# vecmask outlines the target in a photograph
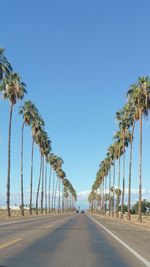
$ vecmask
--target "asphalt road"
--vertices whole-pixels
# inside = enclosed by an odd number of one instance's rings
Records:
[[[85,214],[72,214],[70,215],[49,216],[42,218],[37,218],[21,220],[16,220],[0,223],[0,267],[73,267],[128,267],[135,267],[150,266],[150,231],[127,223],[122,223],[119,221],[104,218],[97,216],[93,216],[90,218]]]

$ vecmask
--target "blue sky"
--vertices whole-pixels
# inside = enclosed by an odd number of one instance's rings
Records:
[[[62,157],[65,163],[63,167],[75,188],[85,196],[85,191],[90,190],[97,171],[99,162],[105,157],[106,149],[112,142],[113,135],[117,128],[114,118],[115,112],[122,107],[126,100],[126,92],[131,84],[136,81],[139,76],[150,74],[150,54],[149,50],[150,38],[150,21],[149,16],[150,4],[149,0],[139,1],[141,0],[124,1],[96,0],[92,1],[86,0],[59,0],[53,1],[45,0],[41,1],[33,0],[22,1],[16,0],[12,1],[6,0],[1,2],[1,15],[0,46],[5,47],[7,57],[12,64],[15,70],[19,72],[23,80],[27,85],[28,94],[24,100],[30,99],[36,104],[46,123],[46,128],[52,141],[53,152]],[[19,167],[20,161],[20,139],[21,119],[18,115],[18,107],[23,103],[19,103],[15,108],[13,119],[12,140],[12,181],[11,190],[17,194],[20,189],[20,171]],[[7,159],[7,149],[8,109],[8,102],[0,100],[0,119],[1,123],[0,132],[1,141],[0,160],[2,164],[0,168],[0,191],[5,192]],[[149,156],[150,144],[149,139],[150,121],[148,120],[144,123],[143,162],[143,189],[150,189],[149,168]],[[29,162],[31,147],[31,136],[30,129],[26,129],[25,148],[25,192],[29,187]],[[134,146],[134,168],[132,186],[135,190],[138,186],[138,123],[137,127]],[[37,185],[39,154],[36,148],[34,177],[35,189]]]

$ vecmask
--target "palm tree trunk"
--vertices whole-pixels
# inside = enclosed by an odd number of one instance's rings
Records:
[[[115,160],[114,158],[113,169],[113,207],[112,208],[113,210],[112,213],[113,218],[115,214]]]
[[[60,211],[60,195],[61,183],[61,179],[59,177],[59,190],[58,203],[58,214]]]
[[[36,213],[38,216],[38,202],[40,187],[41,182],[42,170],[42,163],[43,157],[41,153],[40,167],[40,171],[38,185],[36,199]]]
[[[105,216],[107,213],[107,180],[108,176],[106,174],[105,181]]]
[[[102,182],[100,182],[99,191],[100,189],[100,214],[102,214]]]
[[[98,211],[98,189],[96,189],[96,214]]]
[[[64,202],[64,186],[62,182],[62,211],[64,214],[64,207],[65,209]]]
[[[45,214],[47,214],[47,163],[45,158]]]
[[[131,220],[130,208],[131,206],[131,183],[132,167],[132,149],[133,141],[134,133],[135,123],[134,121],[132,128],[132,130],[130,142],[130,158],[129,167],[129,171],[128,186],[128,212],[127,219],[130,220]]]
[[[66,199],[66,212],[68,212],[68,196]]]
[[[50,169],[49,180],[49,188],[48,199],[49,213],[51,212],[51,206],[50,208],[51,204],[51,192],[50,194],[51,186],[51,177],[52,169],[50,165]]]
[[[25,120],[22,125],[22,129],[21,140],[21,215],[24,216],[24,201],[23,186],[23,150],[24,136],[24,130]]]
[[[142,202],[142,111],[140,111],[140,153],[139,168],[139,199],[138,214],[138,221],[141,222],[142,222],[141,208]]]
[[[92,199],[91,207],[91,211],[93,214],[93,209],[94,203],[93,205],[93,201]]]
[[[102,186],[102,195],[103,193],[102,202],[102,214],[104,214],[104,179],[103,177]]]
[[[125,186],[125,144],[124,146],[125,138],[125,134],[123,134],[123,180],[122,191],[122,195],[121,210],[121,219],[123,219],[123,214],[124,200]]]
[[[43,208],[44,194],[44,156],[43,154],[42,167],[42,182],[41,195],[41,214],[43,214]]]
[[[32,215],[32,202],[33,188],[33,165],[34,151],[34,140],[32,137],[32,145],[31,160],[31,169],[30,184],[30,215]]]
[[[12,118],[13,108],[13,104],[11,104],[10,109],[9,123],[8,136],[8,166],[7,181],[7,186],[6,184],[7,192],[6,199],[7,199],[6,203],[7,207],[7,214],[10,218],[11,214],[10,209],[10,176],[11,160],[11,130]]]
[[[56,213],[56,205],[57,193],[58,181],[58,177],[57,177],[55,190],[54,197],[54,210]]]
[[[70,206],[69,210],[71,213],[71,204],[72,194],[70,192]]]
[[[109,212],[109,216],[110,216],[111,204],[110,206],[111,200],[111,190],[110,192],[111,184],[111,168],[110,166],[109,175],[109,204],[108,208]]]
[[[53,169],[53,185],[52,198],[52,212],[54,212],[54,197],[55,183],[55,173]]]
[[[119,197],[120,185],[120,154],[119,152],[118,165],[118,187],[117,196],[116,209],[116,218],[118,218],[119,203],[119,199],[120,195]]]
[[[63,178],[61,181],[61,190],[60,188],[61,191],[60,196],[61,194],[60,201],[60,210],[62,214],[63,210],[63,206],[62,208],[63,198]]]

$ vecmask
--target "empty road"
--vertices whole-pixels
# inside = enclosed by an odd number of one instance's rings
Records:
[[[37,218],[21,219],[10,221],[6,221],[0,222],[0,267],[52,267],[120,267],[139,267],[146,266],[150,267],[150,231],[143,228],[111,219],[98,216],[93,216],[85,214],[71,214],[69,215],[55,215]]]

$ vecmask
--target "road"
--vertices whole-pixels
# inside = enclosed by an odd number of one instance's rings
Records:
[[[150,231],[146,229],[126,223],[122,223],[119,221],[98,216],[92,216],[91,218],[86,214],[71,214],[69,215],[55,215],[43,217],[0,222],[0,267],[68,267],[123,267],[139,267],[146,266],[150,267]]]

